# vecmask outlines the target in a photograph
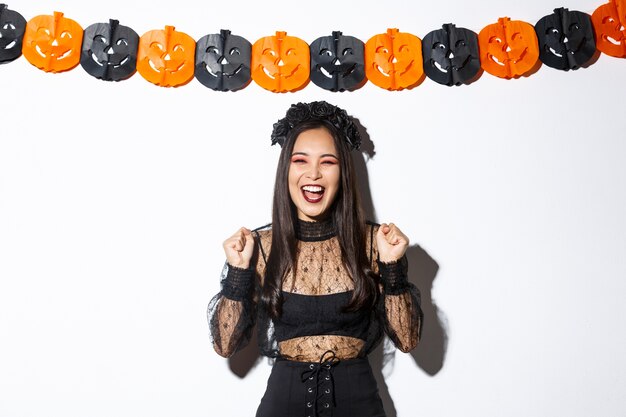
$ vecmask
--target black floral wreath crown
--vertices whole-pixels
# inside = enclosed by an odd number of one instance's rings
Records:
[[[351,149],[354,150],[358,149],[361,143],[361,139],[360,134],[355,124],[346,111],[325,101],[316,101],[309,103],[302,103],[292,104],[288,110],[285,117],[274,123],[271,137],[273,145],[277,143],[282,147],[286,140],[287,135],[294,127],[303,122],[311,120],[324,120],[330,122],[338,131],[342,133]]]

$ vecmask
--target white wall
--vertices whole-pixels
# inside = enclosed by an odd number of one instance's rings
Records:
[[[436,302],[443,324],[439,326],[429,303],[424,345],[412,355],[396,353],[394,366],[385,369],[392,416],[626,416],[626,333],[626,261],[626,187],[624,111],[626,61],[604,55],[589,68],[567,73],[544,66],[533,76],[507,82],[485,74],[472,85],[449,89],[427,79],[415,90],[391,93],[369,84],[355,93],[334,94],[311,85],[298,93],[277,95],[253,84],[238,93],[215,93],[195,81],[176,90],[149,85],[139,74],[121,83],[98,82],[79,67],[64,74],[45,74],[22,58],[0,68],[0,417],[252,416],[271,368],[262,360],[242,379],[210,347],[205,316],[206,302],[219,289],[218,278],[223,261],[221,242],[238,226],[256,227],[269,221],[274,166],[279,150],[269,146],[270,128],[292,102],[324,99],[340,105],[360,119],[375,145],[376,156],[367,162],[372,198],[379,221],[394,220],[423,250],[413,263],[422,284],[425,298]],[[563,3],[534,0],[400,2],[385,7],[382,2],[250,2],[136,1],[111,0],[101,5],[89,1],[13,1],[8,4],[27,18],[60,10],[84,26],[114,17],[141,33],[170,24],[196,38],[228,28],[252,42],[281,28],[309,42],[336,29],[364,40],[393,26],[421,37],[448,21],[477,31],[504,15],[534,23],[560,5],[591,13],[603,0],[569,0]],[[447,351],[443,352],[443,334],[448,336]]]

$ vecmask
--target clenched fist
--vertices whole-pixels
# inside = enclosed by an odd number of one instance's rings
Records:
[[[403,234],[399,228],[395,224],[391,223],[387,224],[383,223],[380,226],[376,234],[376,240],[380,261],[385,263],[394,262],[400,259],[405,253],[409,244],[409,240],[407,236]]]
[[[251,231],[243,226],[234,234],[226,240],[224,241],[223,246],[228,263],[233,266],[245,269],[249,268],[251,259],[253,255],[254,245],[254,240]]]

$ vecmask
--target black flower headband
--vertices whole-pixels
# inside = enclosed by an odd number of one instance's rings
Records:
[[[357,128],[352,119],[345,110],[324,101],[316,101],[309,103],[302,103],[292,104],[288,110],[285,117],[276,122],[273,126],[273,131],[271,137],[273,145],[277,143],[282,147],[288,134],[294,127],[303,122],[311,120],[324,120],[330,122],[345,138],[352,151],[358,149],[361,143],[361,138]]]

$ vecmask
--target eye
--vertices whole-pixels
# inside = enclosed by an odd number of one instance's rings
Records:
[[[101,35],[97,35],[94,39],[94,41],[104,43],[102,44],[107,44],[107,41],[105,37]]]
[[[548,28],[546,32],[546,34],[551,35],[549,34],[556,35],[557,35],[561,32],[558,29],[554,28]]]
[[[121,45],[128,46],[128,43],[126,39],[122,38],[120,38],[116,43],[116,45]]]
[[[327,159],[320,162],[324,165],[335,165],[337,162],[333,159]]]
[[[331,56],[334,54],[329,50],[325,48],[320,51],[320,55]]]
[[[6,30],[8,29],[15,30],[16,28],[13,23],[8,22],[10,23],[7,23],[1,28]]]
[[[304,163],[307,161],[304,158],[300,157],[294,157],[291,162],[297,164]]]
[[[574,23],[570,25],[569,28],[570,31],[579,30],[580,28],[579,24],[578,23]]]
[[[233,47],[235,48],[232,48],[229,52],[230,55],[240,55],[240,51],[239,48]]]
[[[447,47],[443,44],[439,42],[436,42],[433,46],[432,48],[434,49],[438,49],[445,50],[446,48]]]
[[[206,51],[207,53],[218,54],[219,54],[219,50],[214,46],[209,46]]]
[[[466,45],[464,40],[460,40],[456,42],[455,47],[457,48],[462,47]]]
[[[345,50],[344,48],[343,54],[344,56],[349,54],[351,55],[355,54],[354,53],[352,48],[346,48]]]

